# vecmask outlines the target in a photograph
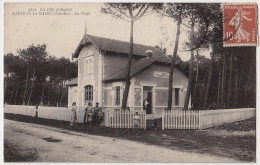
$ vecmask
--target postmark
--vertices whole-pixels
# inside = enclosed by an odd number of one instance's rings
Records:
[[[257,33],[257,4],[223,4],[223,32],[224,40],[223,47],[240,46],[257,46],[257,38],[258,40]]]

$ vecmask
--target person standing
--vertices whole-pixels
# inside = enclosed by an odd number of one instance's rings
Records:
[[[102,108],[101,107],[98,113],[98,125],[99,127],[102,123],[104,119],[104,112],[102,112]]]
[[[84,117],[83,122],[85,125],[88,121],[87,122],[89,115],[87,114],[92,113],[92,108],[93,110],[92,104],[93,103],[89,102],[87,108],[86,106]]]
[[[140,120],[140,116],[137,111],[134,115],[134,128],[139,128]]]
[[[88,106],[85,110],[84,121],[84,123],[86,123],[90,125],[92,125],[92,121],[93,111],[93,107],[91,101],[90,103],[89,101]],[[86,121],[87,119],[87,123]]]
[[[98,116],[99,112],[100,110],[101,112],[101,107],[100,109],[99,104],[100,103],[96,102],[96,106],[94,108],[93,120],[93,124],[97,126],[99,125],[99,114]]]
[[[76,107],[76,102],[74,102],[72,103],[71,114],[71,122],[70,126],[73,128],[77,122],[77,118]]]
[[[38,118],[38,110],[39,104],[37,104],[36,107],[36,111],[35,118]]]

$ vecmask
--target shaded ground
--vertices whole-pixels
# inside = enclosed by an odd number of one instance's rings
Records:
[[[19,161],[50,162],[72,162],[105,163],[136,163],[134,162],[143,163],[151,162],[162,163],[199,163],[197,162],[203,163],[207,162],[214,163],[238,163],[239,161],[233,159],[204,154],[185,152],[154,145],[150,145],[143,143],[120,138],[91,135],[87,133],[78,132],[61,128],[52,127],[38,124],[22,122],[12,120],[4,119],[4,139],[7,144],[15,144],[5,149],[5,152],[11,153],[12,157],[9,157],[9,161],[15,162]],[[15,148],[19,145],[18,149]],[[16,155],[19,155],[18,159]],[[37,157],[33,156],[37,155]]]
[[[7,162],[31,162],[37,159],[38,155],[38,153],[36,149],[29,149],[27,148],[25,149],[11,141],[6,141],[5,139],[4,144],[4,161]]]
[[[256,120],[254,119],[247,120],[231,123],[204,130],[159,130],[155,131],[149,130],[118,129],[102,127],[86,127],[81,124],[74,128],[74,131],[77,131],[94,135],[113,137],[125,139],[142,142],[147,144],[156,145],[174,150],[196,153],[209,154],[215,156],[227,157],[241,161],[251,162],[256,160],[256,144],[255,127]],[[34,119],[36,118],[21,115],[5,114],[4,117],[8,119],[30,123],[42,124],[45,125],[59,128],[70,129],[68,122],[45,119]]]

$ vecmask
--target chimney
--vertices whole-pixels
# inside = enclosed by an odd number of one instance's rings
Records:
[[[152,57],[153,53],[153,51],[151,50],[146,50],[145,53],[147,57],[148,58]]]

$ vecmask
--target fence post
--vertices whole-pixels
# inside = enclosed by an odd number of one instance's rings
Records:
[[[171,129],[173,129],[173,109],[171,109],[170,118],[170,125],[171,123],[170,128]]]
[[[121,118],[122,110],[121,108],[119,111],[119,127],[120,129],[122,125],[121,121],[122,122]]]
[[[146,129],[146,111],[142,111],[144,112],[144,129]]]
[[[134,113],[136,111],[132,111],[133,113],[132,115],[131,113],[132,119],[132,128],[134,128]]]
[[[199,110],[199,129],[201,129],[201,110]]]
[[[165,114],[165,110],[163,110],[162,115],[162,130],[164,130],[164,120]]]
[[[107,115],[106,126],[109,127],[109,110],[106,111]]]

